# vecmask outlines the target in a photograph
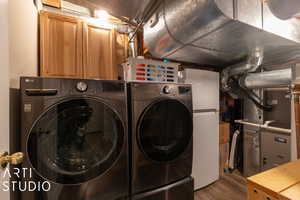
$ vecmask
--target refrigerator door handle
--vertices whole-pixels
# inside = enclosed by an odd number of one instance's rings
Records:
[[[193,113],[201,113],[214,112],[216,113],[220,111],[217,109],[200,109],[198,110],[193,110]]]

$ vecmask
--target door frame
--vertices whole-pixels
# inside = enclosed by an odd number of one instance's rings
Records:
[[[0,27],[1,25],[0,34],[0,64],[1,68],[0,79],[0,151],[9,151],[9,53],[8,18],[8,0],[0,0]],[[0,168],[0,185],[1,183],[0,192],[0,199],[10,200],[10,196],[9,191],[4,193],[3,189],[2,184],[4,180],[2,173],[3,172]],[[8,176],[6,180],[8,180]]]

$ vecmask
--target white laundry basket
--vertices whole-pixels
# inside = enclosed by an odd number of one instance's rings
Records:
[[[129,58],[127,63],[123,64],[124,75],[124,79],[128,82],[143,82],[174,83],[178,83],[178,70],[179,64],[177,63],[162,62],[160,61],[143,59],[139,58]]]

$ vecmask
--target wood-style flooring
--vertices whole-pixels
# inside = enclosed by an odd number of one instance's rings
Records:
[[[195,192],[195,200],[247,200],[247,194],[246,179],[237,173],[232,173],[234,174],[229,174],[224,176],[218,181],[207,187]]]

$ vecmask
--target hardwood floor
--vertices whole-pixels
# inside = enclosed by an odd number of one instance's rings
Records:
[[[246,200],[247,196],[246,179],[240,175],[236,173],[232,173],[234,174],[230,174],[223,176],[220,180],[213,184],[196,192],[195,195],[195,200]]]

